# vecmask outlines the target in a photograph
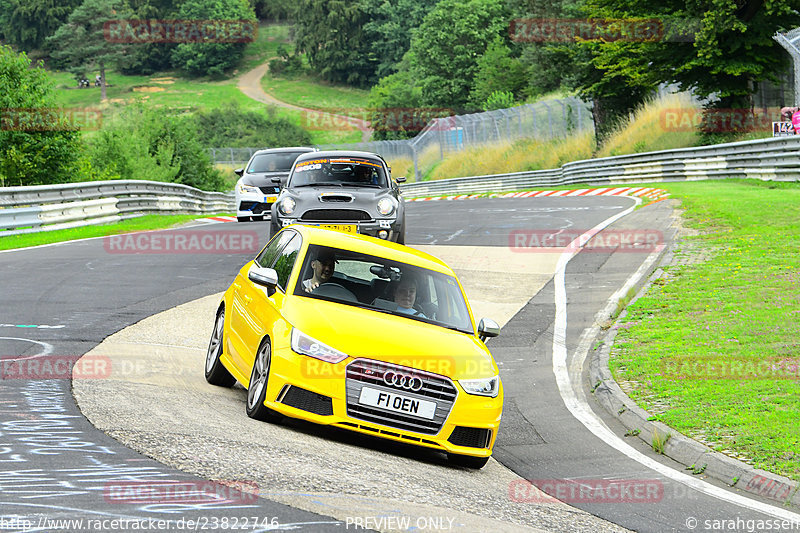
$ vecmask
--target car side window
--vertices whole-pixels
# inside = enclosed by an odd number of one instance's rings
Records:
[[[256,264],[261,267],[272,267],[281,249],[297,234],[292,231],[284,231],[279,238],[272,239],[270,242],[255,259]]]
[[[301,245],[301,237],[297,234],[294,235],[285,247],[279,252],[274,268],[278,275],[278,286],[285,291],[287,283],[297,258]]]

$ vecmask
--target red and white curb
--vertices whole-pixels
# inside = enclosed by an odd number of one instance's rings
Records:
[[[198,222],[211,223],[232,222],[238,220],[233,216],[214,216],[216,217],[211,217],[195,219]]]
[[[498,193],[489,194],[485,193],[445,196],[438,196],[414,198],[407,201],[426,201],[449,200],[457,200],[483,198],[519,198],[542,197],[563,197],[586,196],[634,196],[658,200],[665,198],[671,194],[660,188],[630,187],[617,187],[615,188],[601,188],[566,190],[553,190]]]

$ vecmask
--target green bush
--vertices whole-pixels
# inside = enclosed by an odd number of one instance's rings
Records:
[[[0,127],[0,186],[20,186],[68,182],[75,178],[74,166],[81,149],[78,133],[57,108],[51,82],[41,65],[31,68],[31,62],[25,53],[17,54],[8,46],[0,46]]]
[[[98,173],[124,179],[141,179],[180,183],[206,190],[224,190],[226,186],[222,175],[213,166],[207,151],[199,141],[195,123],[191,117],[171,115],[160,109],[148,108],[139,103],[122,109],[115,115],[105,122],[104,126],[91,140],[89,146],[89,156],[92,168]]]
[[[204,147],[275,147],[307,145],[311,143],[311,138],[307,131],[285,119],[276,116],[274,109],[268,108],[267,114],[243,110],[235,103],[230,103],[220,108],[200,112],[193,116],[193,120],[199,133],[198,140]]]

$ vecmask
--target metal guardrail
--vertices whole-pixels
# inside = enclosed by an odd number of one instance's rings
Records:
[[[764,139],[692,148],[679,149],[577,161],[565,164],[561,168],[496,175],[477,176],[402,184],[401,189],[404,194],[414,196],[454,195],[494,191],[501,192],[531,188],[564,186],[578,183],[592,185],[695,180],[735,177],[777,181],[800,181],[800,136],[788,138]]]
[[[142,180],[113,180],[104,181],[22,187],[0,187],[0,236],[54,230],[96,224],[109,223],[146,214],[176,214],[180,213],[209,214],[235,210],[235,202],[233,193],[206,192],[186,185]]]

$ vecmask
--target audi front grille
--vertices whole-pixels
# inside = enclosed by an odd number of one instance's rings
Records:
[[[346,377],[347,412],[349,417],[389,427],[425,434],[435,435],[440,431],[451,410],[457,395],[457,390],[450,380],[442,376],[402,366],[365,359],[356,359],[347,366]],[[362,391],[365,386],[380,391],[398,394],[408,398],[435,402],[436,408],[432,419],[380,408],[359,403]]]

